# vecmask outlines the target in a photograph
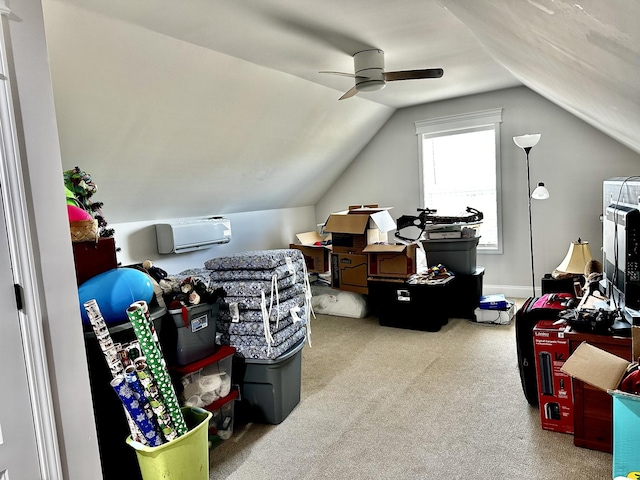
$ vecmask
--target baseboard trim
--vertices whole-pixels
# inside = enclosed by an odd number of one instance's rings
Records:
[[[502,293],[508,298],[527,298],[532,296],[532,286],[497,285],[489,285],[483,284],[483,295]],[[541,296],[541,287],[536,287],[536,296]]]

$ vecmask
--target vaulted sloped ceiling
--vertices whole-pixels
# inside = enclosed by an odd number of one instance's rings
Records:
[[[516,2],[508,0],[439,0],[471,30],[496,60],[514,74],[523,84],[634,150],[640,153],[640,2],[591,0],[587,1],[531,0]]]
[[[640,78],[639,3],[626,0],[568,2],[557,0],[518,1],[504,0],[322,0],[171,1],[167,0],[43,0],[64,167],[78,165],[95,177],[111,223],[309,205],[314,204],[397,108],[490,91],[523,84],[640,153],[640,109],[637,83]],[[321,70],[353,72],[352,54],[368,47],[385,50],[386,71],[439,67],[445,70],[444,78],[390,83],[385,89],[338,102],[338,97],[353,85],[353,79],[317,73]]]

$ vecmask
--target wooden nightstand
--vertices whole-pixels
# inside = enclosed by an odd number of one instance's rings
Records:
[[[577,446],[612,453],[612,399],[609,394],[574,378],[572,381],[574,398],[574,444]],[[630,361],[632,357],[632,343],[631,338],[578,332],[571,330],[566,335],[569,341],[570,354],[584,341],[592,345]]]

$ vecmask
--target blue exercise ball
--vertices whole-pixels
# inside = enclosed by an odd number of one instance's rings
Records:
[[[128,320],[126,310],[132,303],[143,300],[148,303],[152,300],[154,293],[153,286],[149,278],[144,272],[131,268],[116,268],[94,276],[80,285],[78,290],[82,320],[84,324],[90,324],[84,305],[84,303],[95,298],[105,323],[110,324],[121,323]]]

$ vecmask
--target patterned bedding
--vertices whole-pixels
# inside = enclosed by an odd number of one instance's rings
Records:
[[[220,306],[217,321],[218,338],[221,344],[234,346],[238,355],[254,359],[274,359],[285,353],[297,343],[310,338],[311,291],[303,255],[299,249],[279,249],[242,252],[224,257],[210,259],[205,262],[205,268],[188,269],[173,277],[179,281],[189,276],[198,278],[210,287],[223,288],[227,294]]]
[[[285,328],[273,333],[271,342],[268,342],[261,330],[258,334],[234,334],[221,331],[220,340],[221,343],[227,345],[231,345],[237,348],[239,346],[259,346],[266,347],[270,344],[272,348],[276,347],[283,343],[294,335],[297,331],[305,328],[305,323],[300,321],[300,322],[291,323]]]
[[[291,264],[297,260],[303,260],[303,256],[301,251],[296,249],[277,249],[275,250],[267,250],[242,252],[223,257],[213,258],[205,262],[205,268],[216,271],[225,270],[270,270],[283,265]]]
[[[260,297],[262,293],[268,294],[273,290],[282,291],[296,284],[301,284],[302,276],[302,272],[298,272],[298,275],[291,275],[277,281],[263,280],[244,280],[222,281],[216,281],[214,286],[223,288],[226,292],[228,296],[235,297],[233,296],[244,297],[248,296],[253,297]]]
[[[266,307],[268,308],[270,304],[275,305],[280,302],[305,294],[305,286],[301,283],[296,283],[290,287],[273,294],[269,291],[264,292],[265,294]],[[251,309],[260,310],[262,307],[262,300],[261,296],[232,296],[228,295],[225,298],[225,302],[230,303],[237,303],[242,309]]]
[[[233,322],[229,320],[225,321],[217,318],[217,331],[235,335],[260,335],[264,337],[264,324],[261,317],[253,321],[245,321]],[[269,330],[272,335],[284,329],[295,322],[301,323],[307,320],[306,309],[302,306],[297,312],[295,317],[289,313],[282,317],[277,323],[273,322],[269,322]]]
[[[266,280],[271,281],[274,276],[278,280],[282,279],[288,276],[302,274],[305,268],[305,263],[303,259],[299,259],[294,261],[291,265],[281,265],[272,269],[264,270],[241,269],[227,270],[209,270],[209,277],[214,282],[230,280]]]
[[[306,339],[306,329],[304,328],[299,330],[281,344],[275,347],[252,345],[241,345],[235,346],[238,356],[246,358],[271,360],[275,359],[288,352],[293,346]]]
[[[273,305],[269,319],[272,323],[282,319],[290,315],[290,309],[297,307],[302,307],[304,304],[304,297],[300,295],[284,301],[281,301],[279,305]],[[240,306],[238,320],[240,323],[247,322],[263,322],[263,315],[261,310],[248,310]],[[218,321],[227,322],[232,322],[232,315],[229,309],[229,305],[226,301],[221,303],[218,315]]]

